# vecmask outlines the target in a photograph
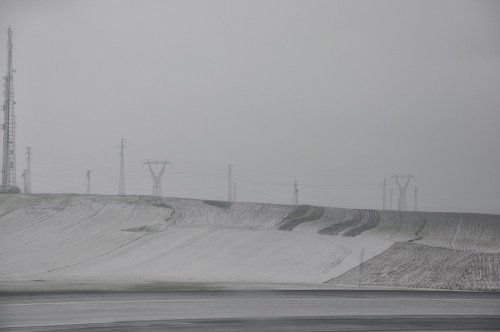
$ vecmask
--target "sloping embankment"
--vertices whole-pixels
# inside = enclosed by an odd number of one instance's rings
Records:
[[[378,286],[391,287],[499,290],[500,217],[495,215],[411,212],[401,214],[394,211],[354,210],[308,206],[294,206],[250,203],[232,203],[170,198],[159,202],[151,197],[125,196],[40,195],[0,195],[0,280],[115,279],[141,279],[167,281],[294,283]]]
[[[495,290],[500,288],[499,278],[500,254],[481,253],[428,246],[411,243],[395,243],[390,249],[362,264],[342,275],[328,282],[339,285],[356,285],[376,287],[423,288],[452,289],[470,289]]]

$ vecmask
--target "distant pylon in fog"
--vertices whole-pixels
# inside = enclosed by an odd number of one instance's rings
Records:
[[[406,211],[407,209],[406,192],[410,181],[414,176],[410,174],[406,175],[395,175],[391,178],[394,178],[398,187],[399,191],[398,210],[401,211]]]
[[[162,196],[161,185],[161,179],[164,173],[167,164],[171,163],[167,161],[148,161],[143,164],[147,164],[151,175],[153,180],[153,186],[152,195],[156,197],[160,197]],[[161,166],[159,170],[155,171],[152,165],[159,165]]]

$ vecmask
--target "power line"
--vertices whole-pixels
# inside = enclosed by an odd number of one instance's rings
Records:
[[[364,183],[342,184],[309,184],[305,183],[305,184],[301,183],[300,186],[303,187],[341,187],[339,188],[346,187],[357,187],[380,186],[380,183]],[[259,185],[278,186],[285,187],[292,187],[295,185],[293,184],[282,182],[268,182],[260,181],[244,180],[240,180],[239,182],[252,184]]]

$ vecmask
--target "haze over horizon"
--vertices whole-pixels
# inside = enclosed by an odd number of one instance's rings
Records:
[[[0,73],[6,74],[6,28],[13,27],[17,130],[17,173],[20,186],[26,146],[33,147],[33,192],[85,193],[85,171],[92,170],[92,193],[117,194],[120,138],[126,138],[126,194],[151,194],[151,178],[143,163],[148,160],[170,160],[163,183],[164,196],[226,199],[226,165],[234,166],[234,181],[238,183],[237,200],[291,204],[293,180],[300,182],[300,203],[337,207],[382,208],[382,180],[396,174],[412,174],[416,177],[408,191],[408,208],[413,209],[413,185],[419,186],[419,210],[500,213],[500,93],[500,3],[496,1],[225,1],[129,1],[0,0]],[[397,206],[397,191],[394,184],[393,208]]]

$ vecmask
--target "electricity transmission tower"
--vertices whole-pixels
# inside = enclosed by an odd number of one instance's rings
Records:
[[[232,169],[232,165],[228,165],[228,187],[227,198],[228,202],[232,202]]]
[[[401,211],[407,211],[406,192],[410,181],[412,177],[415,177],[410,174],[406,175],[395,175],[391,178],[394,178],[397,184],[399,191],[398,210]]]
[[[125,167],[124,154],[124,150],[126,146],[124,144],[124,140],[122,137],[121,141],[120,150],[120,170],[119,189],[119,195],[124,197],[125,193]]]
[[[24,192],[27,193],[31,193],[31,147],[27,147],[27,153],[26,151],[27,161],[27,167],[23,172],[22,177],[23,175]]]
[[[298,196],[299,194],[298,184],[296,180],[295,181],[293,187],[293,205],[297,206],[299,201],[299,200]]]
[[[13,46],[12,39],[12,30],[9,26],[7,34],[8,34],[7,49],[7,72],[4,78],[4,103],[3,107],[4,115],[3,132],[4,130],[3,141],[2,179],[2,192],[20,192],[20,191],[16,183],[16,155],[15,132],[15,120],[14,107],[15,103],[14,98],[14,88],[13,75],[14,73],[12,57]]]
[[[147,160],[144,164],[148,165],[149,170],[151,174],[153,181],[153,186],[152,195],[155,197],[160,197],[162,196],[161,187],[161,179],[164,173],[167,164],[171,163],[167,161],[151,161]],[[159,171],[155,171],[153,165],[160,165]]]

